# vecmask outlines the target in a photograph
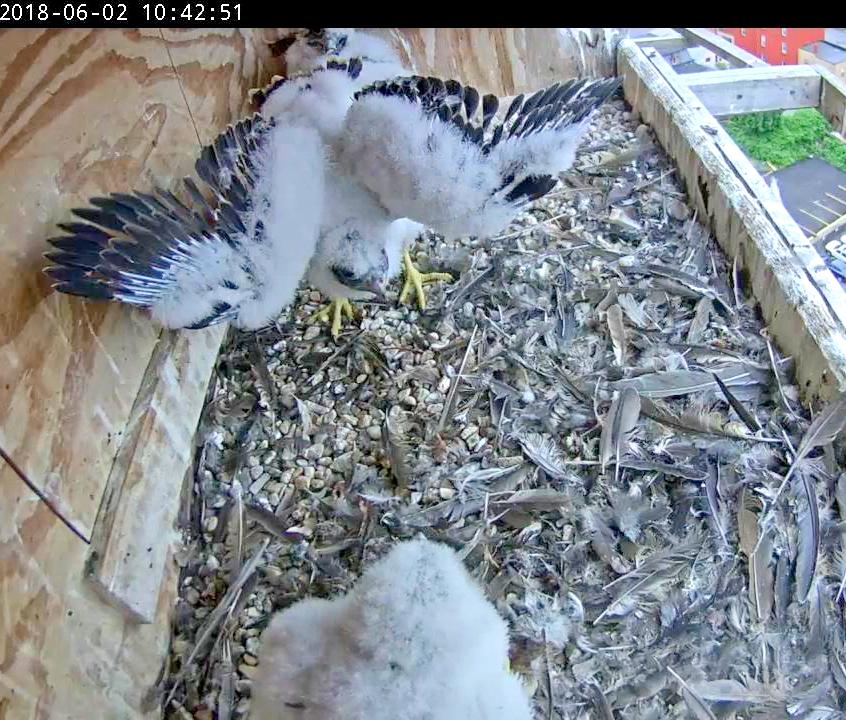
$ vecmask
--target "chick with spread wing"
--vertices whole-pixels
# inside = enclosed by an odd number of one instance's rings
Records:
[[[195,166],[200,183],[187,177],[179,190],[187,199],[183,201],[172,192],[157,187],[150,193],[134,192],[91,198],[91,207],[72,210],[78,221],[60,224],[65,235],[48,240],[55,250],[45,255],[52,264],[44,270],[59,292],[96,299],[117,301],[148,310],[155,321],[168,328],[200,328],[228,320],[242,329],[258,329],[271,322],[291,301],[314,253],[325,202],[325,146],[316,130],[308,123],[279,122],[256,115],[229,127],[211,144],[203,148]]]
[[[570,80],[513,100],[504,114],[498,119],[499,101],[495,95],[482,96],[475,88],[431,77],[411,76],[378,81],[358,90],[360,72],[333,95],[332,133],[326,135],[329,162],[328,183],[337,186],[323,219],[324,228],[309,273],[309,280],[330,298],[333,309],[333,336],[340,330],[341,309],[351,315],[349,301],[361,297],[347,291],[357,279],[340,278],[334,270],[341,258],[359,256],[357,275],[372,288],[374,276],[385,268],[385,281],[404,270],[403,302],[413,292],[421,309],[426,306],[424,283],[451,278],[448,274],[421,274],[412,262],[408,247],[428,227],[447,237],[492,235],[504,229],[525,206],[549,192],[556,184],[558,175],[573,164],[575,153],[598,107],[619,87],[619,80]],[[294,112],[300,98],[307,98],[317,85],[310,78],[331,71],[331,62],[311,76],[277,84],[262,95],[262,111],[272,114]],[[273,95],[286,92],[284,107]]]
[[[481,96],[475,88],[430,77],[413,76],[374,84],[357,93],[344,121],[335,155],[350,177],[369,190],[391,218],[405,218],[453,239],[464,235],[488,237],[501,231],[531,202],[545,195],[556,185],[558,175],[573,166],[576,151],[598,107],[619,87],[619,80],[568,80],[531,94],[514,98],[501,120],[497,119],[499,100],[493,95]],[[420,306],[425,308],[424,277],[413,267],[408,250],[408,234],[401,250],[406,279],[403,295],[414,289]],[[389,243],[396,238],[388,238],[388,255],[398,253]]]
[[[457,82],[417,76],[380,80],[362,88],[363,60],[344,61],[329,60],[306,76],[277,81],[256,96],[262,114],[236,123],[203,151],[195,166],[203,188],[190,179],[184,180],[185,202],[169,191],[118,193],[90,200],[93,207],[73,211],[82,222],[63,224],[66,235],[50,241],[57,250],[47,255],[54,265],[46,269],[59,291],[146,307],[167,328],[197,328],[228,320],[247,330],[264,326],[291,302],[303,275],[329,298],[331,306],[317,314],[332,321],[332,335],[338,336],[344,314],[352,315],[351,302],[380,296],[387,281],[404,269],[403,301],[413,292],[425,308],[424,283],[449,275],[419,273],[407,248],[427,227],[447,237],[492,235],[503,229],[527,204],[552,190],[558,173],[569,168],[593,113],[618,86],[618,80],[571,80],[513,100],[503,118],[497,120],[498,99]]]

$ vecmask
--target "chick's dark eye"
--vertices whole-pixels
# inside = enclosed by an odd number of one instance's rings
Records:
[[[334,275],[341,283],[345,284],[350,282],[354,280],[355,276],[353,272],[347,268],[337,266],[333,266],[331,269]]]

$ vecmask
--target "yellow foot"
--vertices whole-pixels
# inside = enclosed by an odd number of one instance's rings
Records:
[[[418,306],[423,311],[426,307],[426,298],[423,285],[430,282],[439,281],[445,281],[449,282],[453,281],[453,277],[448,273],[437,272],[431,273],[422,273],[417,269],[412,260],[409,252],[406,248],[404,252],[403,261],[405,278],[398,302],[405,303],[413,289],[416,295]]]
[[[343,321],[341,316],[345,315],[350,319],[355,318],[355,312],[353,307],[349,300],[345,298],[335,298],[329,302],[326,306],[308,318],[308,322],[320,321],[329,323],[331,314],[331,334],[333,338],[337,340]]]

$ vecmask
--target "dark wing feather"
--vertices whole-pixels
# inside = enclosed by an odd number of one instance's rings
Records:
[[[67,234],[47,240],[56,250],[45,254],[52,265],[44,269],[59,292],[101,299],[116,299],[130,304],[149,306],[168,290],[173,274],[178,270],[192,268],[194,250],[208,244],[219,244],[237,248],[237,238],[247,231],[243,218],[251,209],[251,195],[255,182],[253,172],[255,155],[262,150],[274,122],[255,115],[227,128],[209,145],[203,148],[195,165],[196,173],[210,192],[205,194],[191,177],[183,180],[189,203],[183,202],[172,191],[156,188],[152,192],[113,193],[106,197],[94,197],[89,201],[93,207],[72,209],[73,214],[85,222],[62,223],[58,226]],[[199,327],[227,319],[235,313],[221,302],[215,312],[192,327]]]
[[[493,121],[500,105],[498,99],[492,95],[485,95],[480,104],[480,94],[476,89],[453,80],[442,81],[433,77],[410,76],[405,78],[377,82],[356,93],[354,100],[375,93],[385,96],[404,97],[413,103],[417,103],[426,115],[436,117],[443,122],[454,122],[460,129],[468,128],[465,137],[481,146],[486,154],[501,141],[513,137],[521,137],[550,128],[559,129],[583,120],[602,104],[620,87],[620,79],[600,80],[574,79],[540,90],[525,99],[522,94],[515,97],[501,122]]]
[[[585,120],[621,86],[618,79],[587,80],[574,79],[556,83],[530,95],[514,97],[501,120],[497,118],[500,102],[492,95],[481,96],[478,90],[455,81],[413,75],[374,83],[356,93],[347,116],[342,155],[358,179],[381,199],[382,204],[398,217],[408,217],[447,233],[487,233],[526,203],[547,194],[556,183],[558,174],[568,169],[586,127]],[[454,187],[456,202],[447,207],[442,189],[447,181]],[[430,167],[419,159],[427,153],[434,156]]]

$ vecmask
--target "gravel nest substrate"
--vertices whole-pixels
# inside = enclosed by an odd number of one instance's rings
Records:
[[[842,587],[846,538],[846,482],[839,445],[824,433],[846,416],[842,403],[824,409],[815,424],[799,402],[790,364],[770,341],[741,277],[691,210],[667,156],[638,118],[618,99],[602,108],[571,173],[498,238],[446,242],[432,235],[415,245],[421,268],[453,272],[455,283],[428,285],[428,309],[396,304],[364,305],[336,343],[325,326],[306,322],[322,299],[307,289],[273,329],[257,335],[231,333],[217,364],[197,438],[197,469],[181,510],[180,583],[170,658],[155,696],[168,718],[246,718],[263,628],[273,613],[306,596],[328,597],[348,591],[364,567],[398,540],[421,533],[455,547],[512,629],[512,665],[533,695],[538,718],[839,718],[846,701],[846,659]],[[820,511],[810,513],[810,492]]]

